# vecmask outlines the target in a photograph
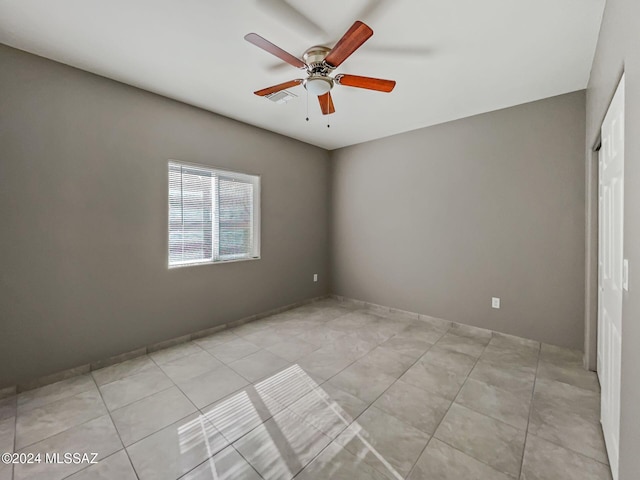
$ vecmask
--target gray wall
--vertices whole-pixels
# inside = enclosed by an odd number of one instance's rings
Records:
[[[625,203],[624,226],[624,256],[629,260],[630,272],[629,292],[623,296],[622,342],[621,416],[619,480],[636,480],[640,471],[640,385],[640,296],[638,292],[640,285],[640,179],[640,90],[640,29],[638,25],[640,17],[640,3],[636,0],[607,0],[598,44],[587,92],[587,135],[586,139],[587,155],[599,136],[599,129],[618,82],[624,69],[626,86],[625,125]]]
[[[297,301],[329,293],[328,254],[328,186],[330,167],[326,151],[69,67],[0,45],[0,387],[96,360]],[[262,174],[262,260],[167,270],[167,163],[168,158]],[[319,273],[320,282],[312,283],[312,273]]]
[[[577,92],[443,124],[335,151],[333,157],[332,271],[334,292],[341,295],[582,350],[584,335],[584,235],[585,227],[584,154],[585,92]],[[491,296],[502,297],[501,310],[491,309]]]

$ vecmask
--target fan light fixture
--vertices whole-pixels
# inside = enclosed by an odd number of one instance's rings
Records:
[[[333,86],[333,82],[329,77],[317,76],[312,76],[304,81],[304,86],[309,93],[318,96],[323,95],[331,90]]]

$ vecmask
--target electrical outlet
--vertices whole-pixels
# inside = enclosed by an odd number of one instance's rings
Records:
[[[624,290],[627,291],[629,290],[629,266],[628,259],[624,259],[623,262],[623,276],[622,285]]]
[[[316,282],[318,281],[318,275],[317,273],[313,275],[313,281]]]
[[[496,297],[492,297],[492,308],[497,309],[501,308],[500,307],[500,298]]]

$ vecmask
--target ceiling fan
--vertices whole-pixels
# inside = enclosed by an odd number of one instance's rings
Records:
[[[302,84],[308,92],[318,97],[321,110],[324,115],[333,114],[335,110],[330,91],[335,84],[385,92],[391,92],[395,86],[396,81],[345,74],[338,74],[331,78],[331,73],[373,35],[373,30],[361,21],[356,21],[333,48],[322,46],[315,46],[306,50],[302,60],[285,51],[262,37],[254,33],[247,34],[244,39],[295,67],[306,71],[306,78],[293,80],[259,90],[253,93],[259,96],[266,96]]]

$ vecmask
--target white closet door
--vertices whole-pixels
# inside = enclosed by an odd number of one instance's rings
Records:
[[[611,467],[614,480],[618,478],[619,435],[620,425],[621,331],[623,284],[623,224],[624,190],[624,78],[623,76],[601,127],[602,145],[599,156],[599,298],[598,321],[598,373],[601,385],[601,421]]]

